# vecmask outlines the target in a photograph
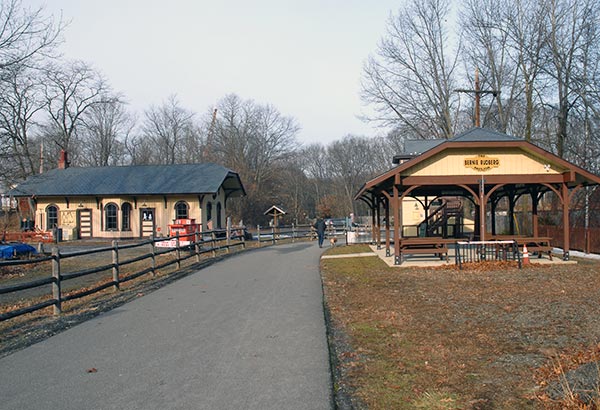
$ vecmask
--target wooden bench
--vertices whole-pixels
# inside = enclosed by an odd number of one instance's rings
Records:
[[[551,239],[550,237],[518,237],[514,239],[517,241],[519,247],[521,248],[526,244],[529,253],[538,253],[538,258],[542,257],[543,253],[547,252],[550,260],[552,260],[552,250],[553,248],[550,243]]]
[[[457,239],[448,239],[430,237],[426,238],[405,238],[400,240],[400,263],[404,260],[404,255],[427,254],[438,256],[442,260],[448,261],[448,243],[454,243]]]
[[[550,237],[529,237],[518,235],[494,235],[489,237],[491,241],[492,240],[515,240],[517,243],[520,249],[522,249],[524,245],[527,245],[528,253],[538,253],[538,258],[541,258],[543,254],[547,252],[550,260],[552,260],[552,250],[553,248],[550,243],[552,238]]]

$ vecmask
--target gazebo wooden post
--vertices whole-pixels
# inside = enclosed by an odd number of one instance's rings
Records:
[[[480,240],[483,241],[485,240],[485,221],[486,217],[485,212],[485,181],[483,175],[479,181],[479,218]]]
[[[431,203],[431,201],[428,201],[428,197],[426,196],[425,195],[424,202],[424,215],[425,227],[425,231],[426,233],[425,235],[426,237],[429,231],[429,211]],[[419,235],[419,232],[417,232],[417,235]]]
[[[561,192],[563,207],[563,236],[564,240],[563,247],[563,261],[569,261],[570,241],[570,237],[569,214],[569,206],[570,200],[569,189],[567,183],[563,182],[562,185],[562,194]]]
[[[514,192],[510,191],[508,198],[509,202],[509,214],[508,212],[509,220],[509,231],[510,235],[515,235],[514,211],[515,209],[515,196]]]
[[[389,196],[386,196],[385,207],[385,225],[386,245],[385,243],[386,249],[386,257],[389,257],[391,255],[390,248],[390,200]]]
[[[498,202],[498,198],[494,198],[491,202],[491,231],[492,235],[496,235],[496,211]]]
[[[371,239],[372,244],[376,244],[377,239],[376,232],[377,227],[376,224],[376,199],[374,194],[373,193],[371,200],[371,204],[372,234],[372,241]]]
[[[380,227],[381,219],[381,201],[379,196],[375,199],[376,207],[376,232],[377,250],[381,250],[381,225]]]
[[[541,199],[536,188],[534,188],[531,193],[532,209],[532,233],[534,237],[539,237],[539,231],[538,208],[538,204],[540,199]]]
[[[401,204],[400,200],[398,187],[399,179],[398,173],[395,177],[393,188],[393,198],[394,206],[393,204],[394,220],[394,264],[398,266],[401,262],[400,257],[400,249],[401,231],[400,227],[401,223],[400,210]]]

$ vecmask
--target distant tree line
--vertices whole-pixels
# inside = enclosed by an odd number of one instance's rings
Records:
[[[140,113],[132,113],[124,96],[112,89],[108,80],[88,62],[68,60],[59,53],[65,24],[62,20],[44,14],[44,8],[29,9],[19,0],[0,0],[0,44],[0,186],[7,189],[28,177],[56,167],[60,150],[68,151],[71,166],[102,166],[212,162],[219,163],[239,173],[247,192],[247,198],[230,203],[234,221],[267,224],[268,218],[262,213],[273,204],[283,206],[289,213],[288,222],[306,223],[317,215],[342,217],[357,209],[351,198],[362,182],[374,172],[387,168],[389,162],[382,142],[350,135],[328,147],[322,145],[302,146],[297,139],[300,126],[295,119],[279,112],[274,106],[244,99],[234,94],[223,96],[213,107],[201,115],[183,106],[175,95],[169,96],[158,105],[150,105]]]
[[[499,91],[482,97],[482,126],[528,139],[561,156],[596,172],[600,167],[600,84],[599,2],[589,0],[464,0],[455,19],[448,0],[410,0],[390,18],[378,49],[364,66],[361,91],[362,99],[375,110],[366,119],[382,126],[382,137],[347,135],[329,144],[302,145],[298,140],[300,124],[292,117],[279,112],[276,107],[232,94],[226,95],[201,114],[183,106],[175,94],[137,114],[128,107],[125,96],[112,89],[108,80],[88,62],[70,60],[59,54],[65,22],[44,14],[44,9],[27,9],[20,0],[0,0],[0,79],[0,185],[6,189],[32,175],[56,167],[59,150],[68,150],[72,166],[96,166],[217,162],[239,173],[248,194],[243,200],[230,203],[234,222],[242,219],[249,224],[266,224],[265,210],[275,203],[287,209],[289,222],[305,223],[317,215],[337,217],[367,214],[364,204],[353,201],[353,196],[367,179],[390,168],[392,156],[401,151],[406,138],[448,138],[473,126],[473,95],[457,93],[456,89],[472,87],[475,68],[480,71],[482,89]]]

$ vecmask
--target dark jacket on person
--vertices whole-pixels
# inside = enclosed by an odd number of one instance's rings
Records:
[[[322,219],[318,219],[314,225],[314,227],[317,231],[318,233],[322,234],[324,233],[326,229],[326,225],[324,220]]]

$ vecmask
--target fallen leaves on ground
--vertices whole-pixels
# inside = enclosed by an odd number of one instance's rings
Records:
[[[332,324],[348,335],[349,345],[348,352],[355,352],[358,356],[339,359],[343,379],[336,382],[352,386],[357,397],[370,409],[412,409],[423,403],[434,408],[478,409],[499,408],[506,409],[551,408],[541,393],[545,380],[556,376],[550,364],[559,357],[566,370],[592,359],[595,354],[588,346],[596,346],[600,339],[600,289],[597,285],[600,278],[599,264],[583,260],[577,265],[532,266],[521,269],[507,262],[482,264],[461,270],[451,268],[409,269],[387,268],[380,260],[355,258],[351,260],[328,260],[321,262],[327,302]]]

